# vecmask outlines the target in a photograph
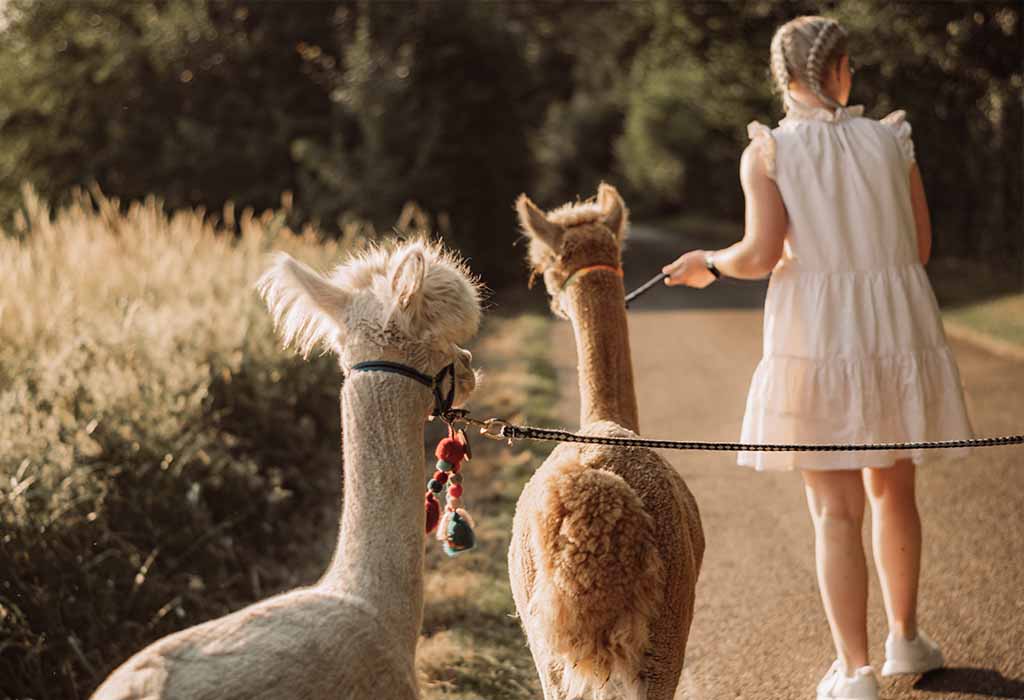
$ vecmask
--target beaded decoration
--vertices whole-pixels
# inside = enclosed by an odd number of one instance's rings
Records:
[[[462,431],[456,433],[449,425],[449,435],[440,441],[434,451],[437,458],[436,471],[428,482],[425,496],[426,530],[428,534],[436,530],[436,536],[443,544],[443,549],[448,556],[454,556],[475,547],[474,521],[461,505],[463,490],[461,468],[462,462],[471,458],[466,437]],[[447,490],[443,515],[438,496],[447,486]]]

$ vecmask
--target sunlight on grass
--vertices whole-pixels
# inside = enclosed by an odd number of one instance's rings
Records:
[[[340,493],[338,470],[338,366],[332,357],[304,361],[280,349],[267,312],[252,287],[271,249],[286,249],[321,270],[339,260],[363,228],[340,240],[324,240],[313,229],[294,234],[285,224],[287,211],[242,212],[237,221],[230,206],[218,218],[197,210],[166,213],[157,198],[124,205],[97,192],[76,192],[68,206],[52,211],[28,188],[18,218],[0,236],[0,544],[0,695],[48,700],[85,697],[114,665],[159,636],[225,613],[284,588],[311,582],[330,553]]]
[[[945,317],[978,332],[983,333],[1004,341],[1024,346],[1024,293],[1010,294],[948,310],[943,313]]]

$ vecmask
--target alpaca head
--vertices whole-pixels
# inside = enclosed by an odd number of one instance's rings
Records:
[[[480,324],[480,286],[462,261],[439,244],[422,239],[374,246],[339,265],[329,276],[322,275],[284,253],[276,254],[271,265],[256,285],[268,307],[285,345],[293,347],[305,357],[317,346],[336,354],[343,371],[362,361],[381,360],[402,363],[431,376],[453,361],[456,367],[456,403],[463,403],[477,383],[469,352],[458,347],[474,336]]]
[[[620,195],[613,186],[602,183],[595,199],[567,204],[545,214],[523,193],[515,203],[523,233],[530,239],[528,259],[534,274],[542,275],[551,300],[551,305],[556,314],[565,316],[559,302],[560,291],[571,275],[582,268],[597,265],[620,267],[622,243],[625,237],[628,223],[628,211]]]

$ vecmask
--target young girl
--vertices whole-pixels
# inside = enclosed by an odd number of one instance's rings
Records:
[[[753,377],[740,439],[752,443],[869,443],[971,438],[955,359],[946,343],[936,303],[923,266],[930,254],[931,228],[921,177],[916,165],[910,127],[900,110],[879,121],[863,118],[861,106],[847,106],[853,70],[847,51],[845,30],[833,19],[807,16],[784,24],[771,43],[771,70],[787,114],[774,130],[755,122],[747,128],[752,141],[741,158],[741,180],[746,199],[745,235],[741,241],[721,251],[690,251],[665,268],[669,284],[705,287],[718,277],[757,278],[772,273],[764,313],[764,355]],[[872,510],[873,547],[889,625],[882,674],[921,673],[944,665],[938,647],[917,626],[917,599],[922,531],[915,501],[915,465],[924,457],[919,451],[740,453],[739,464],[760,470],[800,468],[815,532],[818,583],[838,657],[818,687],[818,699],[877,699],[878,683],[869,663],[866,623],[867,570],[861,535],[866,494]]]

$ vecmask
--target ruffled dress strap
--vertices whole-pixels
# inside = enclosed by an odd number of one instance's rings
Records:
[[[747,126],[747,133],[752,142],[758,150],[758,153],[764,164],[768,175],[772,180],[776,180],[776,144],[771,129],[767,126],[757,121],[752,121]]]
[[[912,127],[906,120],[906,112],[903,110],[896,110],[880,120],[881,123],[886,125],[892,129],[895,134],[905,161],[908,167],[915,162],[915,154],[914,145],[911,137],[912,133]]]

